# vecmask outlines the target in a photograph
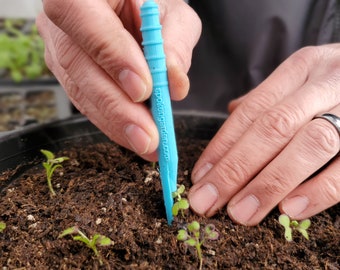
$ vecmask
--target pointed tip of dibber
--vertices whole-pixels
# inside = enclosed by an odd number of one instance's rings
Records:
[[[162,186],[163,192],[163,196],[166,213],[166,216],[168,224],[171,225],[173,220],[173,218],[172,209],[174,204],[174,200],[172,195],[175,190],[176,192],[177,180],[177,169],[176,172],[176,176],[175,178],[171,177],[174,175],[174,171],[168,170],[170,169],[169,167],[165,165],[167,167],[165,168],[161,166],[160,169],[160,175]]]

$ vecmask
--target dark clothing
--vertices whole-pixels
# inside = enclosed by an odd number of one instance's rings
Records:
[[[340,0],[208,0],[190,0],[189,3],[200,16],[203,26],[202,36],[194,51],[192,65],[189,74],[191,85],[189,96],[183,101],[174,103],[174,109],[188,109],[218,111],[226,112],[226,108],[229,101],[247,92],[256,86],[262,81],[284,60],[301,47],[309,45],[319,45],[334,42],[340,42]]]

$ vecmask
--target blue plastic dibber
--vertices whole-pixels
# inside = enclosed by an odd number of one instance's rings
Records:
[[[170,225],[173,219],[172,211],[173,203],[172,192],[176,191],[177,187],[177,180],[178,158],[173,118],[169,88],[168,84],[166,62],[163,45],[163,41],[161,31],[162,28],[160,23],[158,6],[154,0],[146,0],[141,7],[141,17],[142,21],[141,30],[143,39],[142,43],[145,57],[151,73],[153,81],[153,89],[151,97],[151,109],[153,117],[159,131],[160,141],[158,148],[160,175],[163,191],[163,195],[167,219]]]

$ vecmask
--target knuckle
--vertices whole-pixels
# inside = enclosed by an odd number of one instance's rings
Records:
[[[97,63],[109,74],[115,79],[118,80],[119,74],[122,69],[124,69],[124,65],[128,65],[128,60],[125,56],[134,54],[129,48],[125,48],[128,52],[123,53],[118,53],[112,50],[112,41],[108,39],[104,39],[100,37],[90,40],[86,41],[86,45],[87,49],[86,49],[93,60]],[[120,34],[115,34],[115,40],[116,44],[125,44],[124,37],[124,33]]]
[[[216,172],[219,177],[223,183],[224,181],[223,186],[231,187],[232,186],[237,187],[244,184],[245,182],[249,180],[250,175],[244,164],[244,163],[237,161],[238,160],[234,158],[233,157],[232,162],[228,161],[224,161],[220,162],[216,168]]]
[[[310,64],[311,63],[318,60],[321,54],[321,50],[319,46],[307,46],[300,49],[293,54],[291,58],[292,64],[297,68],[302,71],[307,69],[308,71]]]
[[[122,111],[121,109],[120,102],[118,102],[122,99],[118,98],[109,98],[106,96],[100,96],[94,100],[94,104],[96,108],[98,108],[101,112],[104,118],[109,119],[121,119],[123,115],[120,115]]]
[[[323,191],[322,193],[324,194],[326,200],[332,204],[336,203],[340,201],[340,188],[339,179],[333,176],[330,175],[325,178],[321,180],[323,183],[322,187]]]
[[[86,98],[82,91],[80,89],[74,82],[67,74],[68,73],[64,73],[61,78],[61,83],[65,91],[72,102],[74,104],[81,114],[85,115],[89,115],[88,114],[86,103]]]
[[[80,51],[74,44],[67,35],[61,32],[56,37],[55,41],[56,55],[58,59],[60,66],[66,70],[67,70],[73,65],[78,62],[77,61],[77,57],[80,52]]]
[[[286,67],[290,70],[295,70],[294,74],[298,74],[302,75],[298,77],[305,77],[307,81],[308,78],[309,80],[309,76],[308,74],[311,68],[311,66],[315,66],[317,62],[318,63],[322,53],[322,49],[320,49],[320,46],[308,46],[300,49],[294,53],[288,58],[286,63],[289,65]]]
[[[46,47],[48,46],[45,46],[44,59],[45,63],[49,70],[52,70],[50,71],[54,72],[54,62],[51,54],[48,48]]]
[[[251,98],[242,103],[240,107],[239,114],[242,119],[242,122],[246,123],[248,125],[254,122],[255,121],[255,117],[266,108],[270,104],[270,100],[276,99],[275,98],[271,92],[267,92],[267,94],[264,90],[263,92],[259,92]]]
[[[62,79],[63,85],[66,91],[70,98],[71,98],[74,100],[76,100],[81,103],[82,99],[83,101],[84,96],[82,92],[79,88],[69,76],[65,73]]]
[[[106,66],[105,64],[109,63],[109,60],[111,63],[114,62],[111,58],[115,56],[113,55],[112,54],[112,47],[109,40],[103,39],[95,39],[94,37],[93,41],[88,41],[88,50],[90,54],[94,59],[97,63],[101,63],[101,65]],[[116,35],[114,38],[119,39],[119,35]],[[117,40],[117,44],[120,43],[120,42],[121,41]],[[98,40],[100,40],[100,44],[98,44]]]
[[[55,1],[57,0],[45,0],[43,1],[44,11],[49,18],[54,22],[57,24],[62,21],[65,16],[65,11],[70,10],[64,5],[70,4],[69,1],[61,0]]]
[[[339,150],[339,135],[336,129],[329,122],[322,119],[316,119],[309,124],[305,129],[306,138],[305,142],[309,145],[309,148],[314,150],[318,155],[334,156]]]
[[[302,58],[300,59],[309,59],[313,58],[314,55],[315,57],[316,52],[319,51],[319,47],[315,46],[307,46],[298,50],[295,54],[297,56]]]
[[[278,108],[267,111],[264,115],[259,121],[259,125],[257,125],[258,130],[265,138],[269,138],[272,141],[276,139],[280,140],[285,139],[290,139],[294,135],[296,122],[297,122],[296,118],[294,114],[294,109],[290,108],[285,107],[285,108],[278,109]]]
[[[286,194],[290,187],[289,181],[287,181],[287,179],[291,179],[287,173],[288,172],[283,172],[279,169],[278,169],[270,175],[266,178],[271,180],[269,181],[264,182],[264,194],[265,196],[274,197],[283,196],[281,195]]]

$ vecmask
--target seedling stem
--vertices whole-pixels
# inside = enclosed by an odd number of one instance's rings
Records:
[[[54,154],[50,151],[41,149],[41,153],[45,156],[47,160],[44,162],[43,163],[44,169],[45,167],[46,173],[47,181],[50,192],[52,196],[55,196],[56,194],[53,188],[52,183],[52,176],[55,170],[62,167],[61,163],[69,159],[68,157],[60,157],[56,158]]]

